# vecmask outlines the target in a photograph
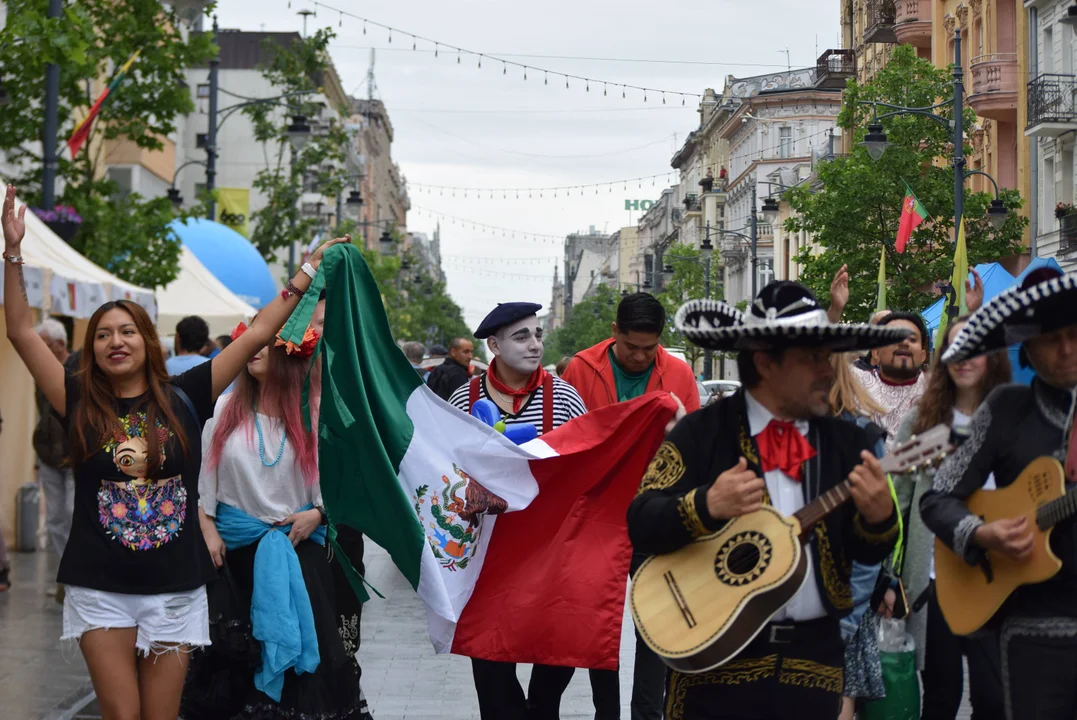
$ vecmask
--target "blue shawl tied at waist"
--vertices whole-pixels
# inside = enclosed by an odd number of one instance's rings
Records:
[[[297,555],[287,535],[292,525],[270,525],[229,504],[217,503],[216,527],[227,548],[231,550],[258,543],[254,561],[251,618],[253,635],[262,645],[262,666],[255,675],[255,687],[275,701],[280,702],[285,672],[291,667],[297,674],[316,671],[320,658],[312,608]],[[326,539],[326,527],[321,525],[311,534],[310,539],[324,546]],[[309,503],[299,511],[313,509]]]

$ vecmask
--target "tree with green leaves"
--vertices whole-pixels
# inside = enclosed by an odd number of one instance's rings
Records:
[[[620,297],[614,287],[606,285],[600,285],[595,288],[594,292],[572,306],[567,314],[565,324],[553,334],[552,342],[547,341],[548,357],[553,358],[550,362],[556,362],[563,357],[571,356],[612,336],[612,325],[616,317],[616,312]]]
[[[299,206],[304,187],[313,188],[321,195],[332,199],[345,188],[347,171],[343,168],[350,136],[336,117],[312,132],[309,140],[299,151],[293,151],[288,136],[287,125],[277,104],[250,104],[241,111],[251,119],[255,139],[263,145],[266,164],[255,176],[251,187],[266,197],[266,205],[251,214],[252,226],[251,241],[268,261],[272,261],[280,250],[289,246],[295,238],[312,237],[319,229],[321,218],[305,216]],[[324,28],[287,46],[271,39],[265,41],[270,60],[260,71],[279,93],[287,96],[288,115],[302,115],[310,119],[319,115],[323,109],[311,97],[319,91],[318,84],[329,68],[328,44],[336,35],[331,29]],[[333,108],[339,117],[349,117],[350,108]]]
[[[801,266],[800,280],[810,286],[824,304],[828,301],[831,279],[844,263],[853,279],[845,318],[866,321],[875,307],[880,247],[886,247],[888,282],[887,295],[891,309],[920,311],[935,299],[934,284],[951,276],[955,245],[953,172],[947,160],[952,154],[951,131],[930,119],[919,115],[902,115],[882,120],[891,145],[878,162],[871,159],[864,148],[857,145],[850,156],[837,158],[818,165],[818,184],[801,186],[785,194],[795,214],[785,224],[789,232],[806,231],[819,247],[807,247],[797,258]],[[850,80],[837,124],[860,141],[872,116],[872,106],[860,105],[860,101],[881,101],[908,107],[928,107],[952,95],[950,72],[916,56],[915,47],[896,46],[886,66],[865,86]],[[1023,204],[1018,190],[1000,188],[1002,201],[1011,212],[1003,228],[995,231],[986,220],[986,210],[993,194],[966,192],[964,209],[969,266],[1020,253],[1022,234],[1028,221],[1015,212]],[[931,215],[913,234],[904,254],[893,248],[907,183]],[[961,120],[968,138],[976,115],[968,109]],[[935,112],[952,119],[952,107],[946,106]],[[966,145],[966,156],[973,149]]]
[[[126,194],[105,173],[106,153],[98,151],[101,141],[127,140],[144,150],[162,150],[165,138],[176,131],[176,119],[195,110],[184,69],[206,62],[214,53],[211,38],[204,34],[183,35],[176,10],[155,0],[85,0],[65,4],[61,18],[48,18],[48,0],[6,0],[7,18],[0,45],[0,77],[10,101],[0,108],[0,152],[19,172],[13,179],[29,207],[41,207],[43,157],[39,148],[45,112],[41,99],[47,65],[54,63],[60,67],[59,136],[61,146],[95,102],[104,82],[138,50],[142,52],[123,81],[110,94],[94,124],[88,142],[74,159],[65,149],[58,157],[57,205],[73,206],[83,220],[70,244],[89,259],[127,281],[150,288],[167,284],[178,275],[180,244],[166,227],[176,217],[167,198],[146,199],[136,193]]]
[[[679,243],[672,246],[665,252],[663,257],[673,268],[672,277],[664,283],[662,291],[656,296],[665,309],[667,318],[667,327],[662,343],[667,347],[682,348],[687,362],[693,369],[705,353],[701,348],[687,341],[674,327],[674,318],[677,311],[686,301],[705,298],[705,269],[700,250],[688,244]],[[716,281],[718,274],[718,256],[712,255],[711,260],[712,286],[711,298],[721,299],[721,291]]]

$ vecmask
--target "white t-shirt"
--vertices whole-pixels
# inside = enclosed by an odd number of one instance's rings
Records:
[[[967,426],[971,420],[971,417],[954,408],[953,413],[953,417],[952,428],[963,428]],[[990,490],[996,490],[996,484],[993,473],[988,476],[981,489]],[[933,581],[936,577],[935,570],[934,554],[932,553],[930,564],[930,577]]]
[[[240,427],[225,442],[217,468],[209,469],[211,441],[222,406],[230,396],[222,396],[218,401],[214,416],[206,424],[202,435],[203,461],[199,483],[199,506],[208,515],[215,517],[218,502],[227,503],[267,523],[278,523],[307,504],[322,505],[319,479],[309,484],[296,463],[296,454],[292,443],[286,441],[279,462],[269,468],[264,465],[259,453],[258,435],[253,427]],[[265,459],[272,464],[279,451],[284,428],[282,420],[259,414],[257,418],[263,433]]]

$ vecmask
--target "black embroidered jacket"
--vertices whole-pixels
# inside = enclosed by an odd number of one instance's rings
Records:
[[[683,418],[657,452],[627,513],[629,537],[638,553],[659,554],[675,551],[697,538],[720,530],[724,522],[711,518],[706,507],[706,492],[721,473],[735,466],[742,454],[759,476],[763,477],[748,429],[743,391]],[[897,540],[898,528],[896,508],[889,519],[875,526],[864,522],[850,501],[816,525],[810,545],[815,573],[825,608],[832,617],[842,617],[852,609],[850,574],[852,560],[867,564],[878,564],[888,556]],[[853,423],[836,418],[819,418],[811,420],[807,439],[817,451],[816,457],[806,463],[803,485],[806,503],[843,481],[860,461],[861,450],[871,451],[875,440]]]
[[[982,487],[992,472],[999,489],[1010,485],[1030,462],[1041,456],[1052,456],[1064,463],[1064,434],[1071,393],[1049,386],[1036,378],[1031,386],[1008,385],[997,388],[985,399],[968,425],[968,439],[940,467],[933,480],[932,487],[921,499],[920,510],[925,525],[971,565],[983,560],[983,551],[973,543],[973,535],[983,521],[968,511],[964,500]],[[1019,587],[1002,610],[1001,615],[1062,616],[1077,617],[1077,523],[1071,520],[1056,525],[1051,536],[1051,548],[1063,563],[1062,572],[1046,582]]]

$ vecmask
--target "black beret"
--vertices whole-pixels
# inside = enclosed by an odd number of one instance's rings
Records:
[[[536,314],[542,309],[542,305],[528,302],[513,302],[509,303],[499,303],[484,319],[473,335],[478,339],[484,339],[496,333],[499,329],[516,321]]]

